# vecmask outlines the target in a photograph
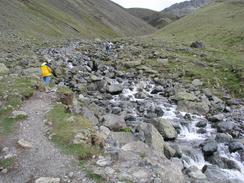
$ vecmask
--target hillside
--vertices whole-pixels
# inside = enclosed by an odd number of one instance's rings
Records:
[[[190,14],[197,9],[205,6],[214,1],[215,0],[189,0],[191,1],[186,1],[179,3],[177,3],[173,5],[168,8],[165,9],[161,12],[165,13],[180,17],[182,17]]]
[[[235,92],[239,96],[243,96],[244,76],[244,67],[243,63],[244,53],[244,26],[243,22],[244,12],[244,0],[232,0],[230,1],[221,1],[202,9],[200,9],[193,14],[185,17],[165,27],[153,35],[154,39],[174,42],[173,45],[180,44],[188,47],[188,48],[179,50],[179,54],[181,54],[184,59],[179,59],[183,62],[174,63],[170,63],[170,67],[176,69],[180,69],[190,77],[194,76],[202,79],[217,86],[224,86]],[[189,47],[192,42],[197,40],[203,42],[205,49],[200,50],[198,55],[190,53],[192,52]]]
[[[193,14],[189,16],[183,18],[177,21],[155,33],[155,37],[159,38],[159,37],[170,40],[188,41],[189,42],[196,40],[201,40],[205,41],[210,44],[210,46],[230,48],[234,48],[235,50],[239,51],[243,50],[244,36],[244,26],[243,22],[244,12],[244,0],[231,0],[233,1],[228,1],[217,3],[208,7],[199,10]]]
[[[147,9],[139,8],[131,8],[127,10],[129,11],[128,12],[136,17],[140,18],[145,21],[149,24],[157,28],[161,28],[178,19],[179,17],[169,13],[159,12]]]
[[[38,41],[41,39],[58,38],[68,38],[81,37],[85,38],[104,37],[126,36],[141,35],[151,33],[155,30],[144,22],[127,13],[125,9],[108,0],[88,0],[84,1],[68,0],[2,0],[0,3],[0,21],[1,25],[0,30],[3,33],[13,33],[18,35],[22,38],[29,38]]]
[[[142,8],[128,8],[127,11],[131,14],[146,21],[149,21],[150,19],[153,15],[158,13],[158,12],[153,10]]]
[[[145,21],[151,25],[155,27],[160,29],[173,22],[185,16],[190,14],[196,10],[205,6],[214,1],[215,0],[189,0],[191,1],[186,1],[179,3],[174,4],[171,6],[165,9],[160,12],[150,10],[141,8],[134,8],[128,9],[128,12],[136,17],[143,19]]]

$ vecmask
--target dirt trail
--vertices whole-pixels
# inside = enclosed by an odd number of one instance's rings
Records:
[[[24,139],[32,144],[32,148],[28,149],[17,149],[17,156],[16,169],[4,175],[0,175],[0,183],[22,183],[31,182],[35,179],[41,177],[57,177],[63,180],[65,179],[65,175],[67,175],[73,171],[74,175],[72,182],[84,182],[84,174],[76,164],[75,160],[70,156],[65,155],[50,142],[45,135],[45,131],[46,127],[44,123],[45,114],[50,110],[52,106],[52,102],[53,94],[49,93],[50,94],[38,92],[25,103],[20,110],[26,112],[28,115],[28,119],[20,123],[19,127],[16,133],[11,136],[7,141],[5,145],[10,146],[16,146],[16,142],[20,139]]]

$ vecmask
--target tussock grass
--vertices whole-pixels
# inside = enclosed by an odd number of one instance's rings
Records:
[[[11,168],[11,167],[14,163],[15,162],[15,158],[10,158],[2,160],[0,158],[0,167],[7,168],[7,169]]]
[[[66,111],[66,106],[62,104],[58,104],[53,107],[53,108],[47,115],[47,117],[48,121],[52,122],[52,133],[55,134],[52,139],[55,144],[56,144],[66,153],[77,156],[81,160],[90,158],[94,155],[96,155],[100,153],[100,149],[97,147],[87,144],[72,144],[72,140],[77,132],[82,129],[85,129],[93,131],[91,124],[88,120],[83,117],[78,115],[74,115]]]
[[[0,137],[8,135],[13,129],[17,121],[23,120],[23,118],[21,117],[15,118],[11,118],[11,115],[12,111],[19,108],[23,101],[25,99],[33,95],[33,94],[35,90],[33,86],[33,79],[26,77],[6,76],[6,77],[2,78],[0,82],[0,99],[2,102],[2,106],[0,106]]]

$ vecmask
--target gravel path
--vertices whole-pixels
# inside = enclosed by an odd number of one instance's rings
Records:
[[[67,175],[73,172],[74,174],[73,178],[71,182],[90,182],[84,179],[85,175],[76,164],[74,159],[70,156],[64,155],[49,141],[45,135],[45,129],[44,118],[46,113],[51,109],[53,96],[52,94],[37,92],[34,96],[27,101],[20,110],[26,112],[28,115],[28,119],[20,123],[19,127],[16,133],[11,136],[8,140],[12,146],[16,146],[16,142],[20,139],[24,139],[32,144],[32,148],[28,149],[23,149],[17,148],[17,162],[16,169],[4,175],[0,175],[0,183],[22,183],[31,182],[37,178],[42,177],[54,177],[61,178],[62,182],[66,182],[65,179],[67,179]]]

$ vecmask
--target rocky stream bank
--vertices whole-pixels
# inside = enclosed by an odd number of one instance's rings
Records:
[[[151,50],[149,45],[134,41],[129,42],[121,41],[115,41],[111,52],[107,52],[102,41],[96,40],[95,42],[87,41],[79,41],[71,43],[59,48],[43,49],[38,51],[39,57],[44,58],[50,61],[57,74],[56,83],[59,87],[68,86],[75,94],[73,98],[63,101],[72,113],[80,114],[87,118],[95,127],[105,154],[89,161],[88,166],[97,174],[102,176],[108,182],[127,182],[154,183],[165,182],[169,183],[186,182],[208,183],[217,182],[240,183],[244,182],[244,101],[240,99],[234,99],[227,95],[222,98],[215,95],[200,79],[196,78],[188,82],[183,82],[178,73],[162,73],[161,69],[156,69],[145,63],[147,59],[154,58],[161,68],[170,60],[156,50]],[[89,134],[82,130],[75,134],[72,143],[78,144],[83,143]],[[170,49],[165,46],[159,49]]]

